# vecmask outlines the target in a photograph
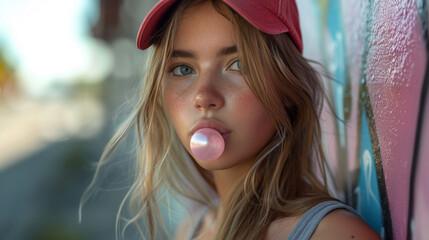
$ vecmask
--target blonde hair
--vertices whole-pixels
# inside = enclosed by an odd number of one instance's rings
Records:
[[[258,30],[219,0],[211,0],[212,4],[220,13],[232,22],[235,29],[238,52],[246,82],[276,123],[277,133],[259,153],[256,162],[245,178],[230,191],[229,200],[217,230],[215,239],[229,240],[246,239],[260,239],[264,237],[270,224],[277,218],[302,214],[317,203],[330,199],[325,186],[317,176],[316,169],[320,170],[325,183],[325,160],[321,145],[321,132],[319,119],[324,97],[321,79],[318,74],[302,56],[287,33],[276,35],[268,35]],[[211,194],[215,188],[209,173],[193,161],[180,142],[167,116],[163,101],[161,84],[167,63],[171,53],[180,18],[186,8],[204,2],[204,0],[188,0],[177,2],[173,12],[161,30],[153,38],[154,42],[148,64],[142,94],[131,117],[111,140],[101,158],[91,188],[95,181],[100,167],[133,126],[136,126],[138,142],[137,146],[136,179],[125,198],[130,200],[133,217],[129,222],[137,222],[143,218],[151,240],[155,238],[167,230],[160,216],[159,203],[168,191],[173,196],[179,195],[214,209],[215,205]],[[208,184],[201,184],[198,180],[202,176]],[[194,166],[201,176],[196,176],[192,170]],[[88,190],[83,197],[88,198]]]

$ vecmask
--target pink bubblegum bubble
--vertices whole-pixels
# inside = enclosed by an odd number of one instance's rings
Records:
[[[192,152],[196,158],[202,161],[212,161],[217,159],[221,156],[223,152],[225,147],[225,143],[223,138],[221,134],[216,130],[209,128],[202,128],[195,132],[192,137],[190,143],[190,147]]]

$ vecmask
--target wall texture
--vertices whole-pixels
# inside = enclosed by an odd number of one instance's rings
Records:
[[[328,93],[333,98],[332,105],[338,118],[333,117],[332,111],[327,108],[323,115],[323,126],[331,176],[332,190],[340,198],[356,208],[370,225],[385,239],[429,239],[429,230],[426,226],[429,219],[429,175],[424,171],[429,170],[429,97],[426,96],[428,91],[428,28],[428,0],[298,0],[304,39],[304,56],[322,62],[332,79],[326,81]]]

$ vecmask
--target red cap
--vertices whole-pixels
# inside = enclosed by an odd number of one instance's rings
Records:
[[[273,35],[288,32],[292,38],[299,51],[302,53],[302,39],[299,21],[299,15],[295,0],[222,0],[224,2],[255,27],[263,32]],[[170,8],[177,0],[162,0],[156,4],[143,21],[140,27],[137,38],[137,47],[143,51],[152,45],[152,37],[162,25],[164,16]]]

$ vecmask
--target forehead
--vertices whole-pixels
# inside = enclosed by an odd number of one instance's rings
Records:
[[[198,49],[212,47],[221,47],[235,45],[234,36],[234,29],[231,21],[221,14],[214,7],[210,1],[196,6],[188,7],[180,18],[174,42],[174,48],[193,49]]]

